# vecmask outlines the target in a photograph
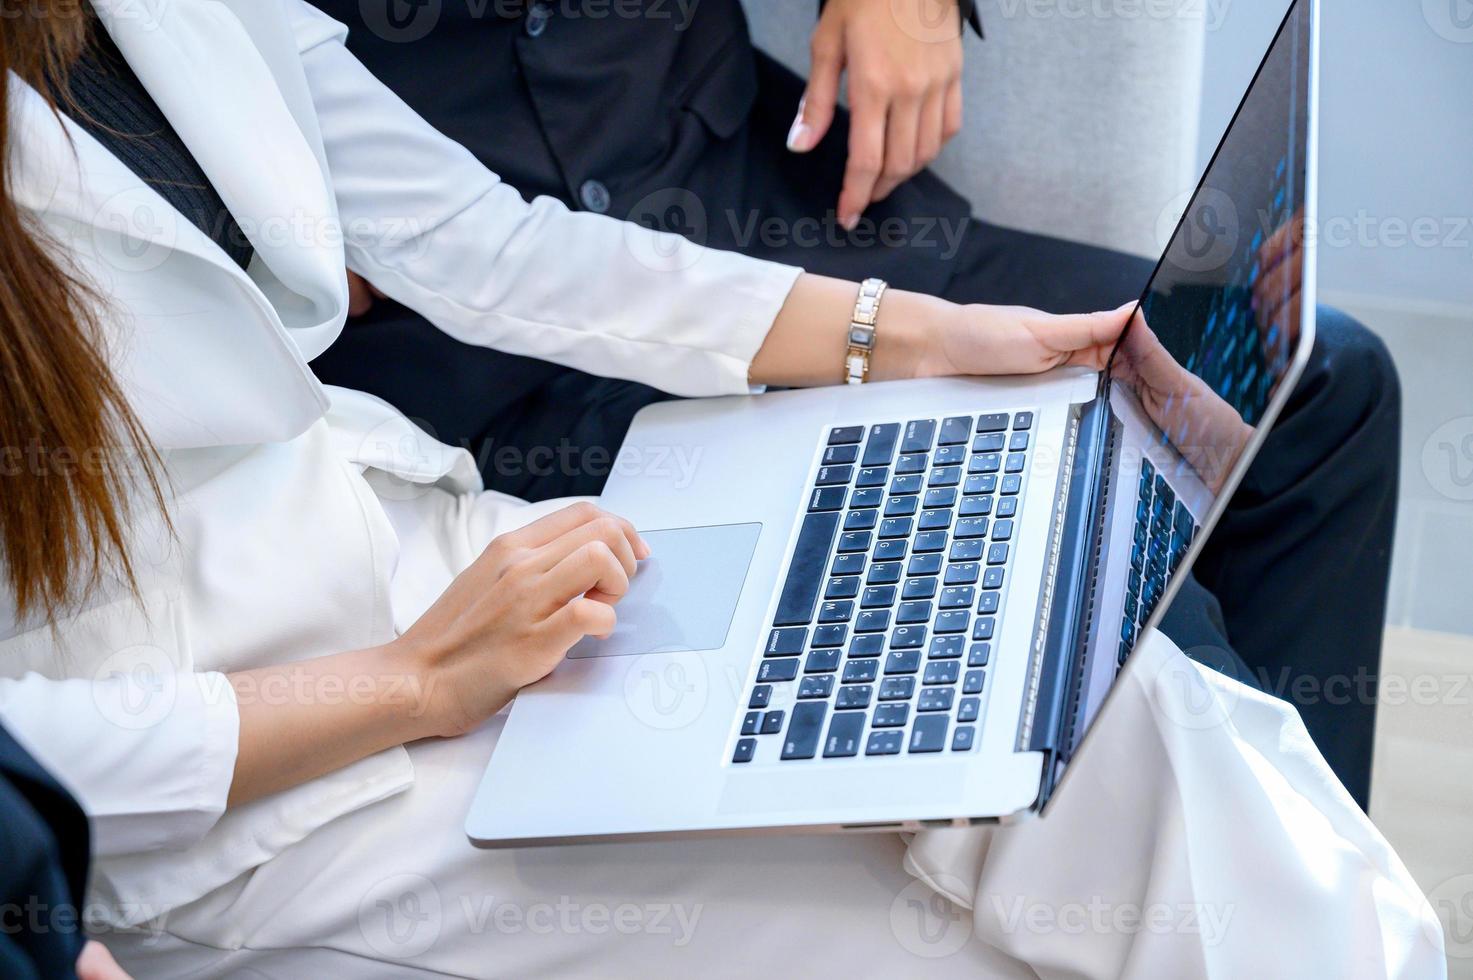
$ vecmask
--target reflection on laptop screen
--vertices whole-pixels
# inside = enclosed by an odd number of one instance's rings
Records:
[[[1145,291],[1139,310],[1112,356],[1107,376],[1129,387],[1160,431],[1161,436],[1214,494],[1221,490],[1293,359],[1301,329],[1311,27],[1311,4],[1295,2]]]

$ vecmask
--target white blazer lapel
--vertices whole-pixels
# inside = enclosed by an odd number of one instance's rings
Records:
[[[264,269],[253,264],[251,275],[273,304],[304,357],[310,360],[331,344],[342,328],[347,306],[343,250],[334,199],[320,161],[284,99],[275,76],[246,27],[228,5],[210,0],[93,0],[97,14],[129,64],[170,121],[249,238]]]

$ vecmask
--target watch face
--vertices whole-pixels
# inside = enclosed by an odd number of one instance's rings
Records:
[[[853,345],[861,347],[867,347],[871,342],[873,334],[872,328],[861,326],[852,326],[849,335],[849,342]]]

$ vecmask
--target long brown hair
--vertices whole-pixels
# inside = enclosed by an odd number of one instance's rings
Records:
[[[58,113],[58,98],[66,99],[65,74],[86,49],[90,31],[90,8],[76,0],[0,0],[0,261],[0,559],[20,617],[39,609],[51,620],[114,569],[136,592],[137,582],[126,547],[130,495],[140,488],[164,509],[159,462],[109,365],[97,315],[98,298],[11,199],[11,167],[15,157],[6,71],[35,87]]]

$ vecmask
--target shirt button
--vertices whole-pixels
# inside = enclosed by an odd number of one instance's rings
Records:
[[[528,12],[524,25],[525,33],[529,36],[535,38],[542,35],[551,16],[551,5],[543,0],[537,0]]]
[[[601,214],[607,212],[611,205],[611,196],[606,186],[598,180],[590,179],[585,181],[580,185],[579,195],[581,202],[587,210]]]

